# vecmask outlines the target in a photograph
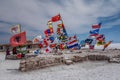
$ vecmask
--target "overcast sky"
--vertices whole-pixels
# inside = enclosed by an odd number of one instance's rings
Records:
[[[100,22],[102,22],[102,26],[101,33],[103,32],[106,36],[106,39],[108,36],[108,39],[112,39],[116,42],[120,42],[120,38],[115,34],[120,34],[120,0],[0,0],[0,43],[4,43],[9,42],[9,38],[10,38],[12,34],[10,32],[10,27],[17,24],[21,24],[22,28],[22,31],[26,31],[27,33],[27,39],[33,39],[36,35],[43,34],[43,32],[46,28],[47,30],[47,21],[50,20],[51,17],[56,15],[60,13],[64,22],[64,24],[66,28],[68,34],[78,34],[80,40],[84,39],[89,33],[92,24],[96,24]],[[53,27],[56,29],[56,26]]]

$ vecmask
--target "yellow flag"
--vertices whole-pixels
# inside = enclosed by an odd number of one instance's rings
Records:
[[[53,28],[51,20],[50,22],[49,20],[47,24],[49,29],[52,28]]]

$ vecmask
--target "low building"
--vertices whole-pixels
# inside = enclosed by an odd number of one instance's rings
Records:
[[[32,49],[39,48],[39,44],[33,44],[33,42],[29,40],[28,40],[26,44],[25,45],[27,49]],[[8,48],[11,50],[13,47],[9,44],[0,44],[0,52],[5,51],[6,51],[7,47]]]

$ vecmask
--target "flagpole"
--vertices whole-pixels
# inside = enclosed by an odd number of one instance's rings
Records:
[[[64,24],[61,16],[60,13],[59,13],[62,24]]]
[[[63,26],[64,24],[64,23],[62,18],[60,14],[61,13],[59,13],[61,20]],[[68,38],[68,34],[66,32],[67,36]],[[64,26],[65,32],[66,30]]]
[[[21,32],[21,24],[19,24],[20,28],[20,34]]]
[[[21,32],[21,24],[19,24],[20,28],[20,34]],[[20,52],[22,50],[20,45]]]
[[[62,25],[63,25],[67,36],[67,42],[68,42],[68,35],[66,31],[63,20],[59,12],[60,18],[61,18]],[[64,42],[66,44],[66,41]],[[67,46],[67,45],[66,45]],[[64,54],[64,53],[63,54]]]

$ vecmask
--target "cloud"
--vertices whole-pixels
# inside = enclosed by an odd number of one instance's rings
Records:
[[[69,34],[73,33],[82,34],[80,33],[85,33],[89,31],[91,27],[91,25],[97,23],[101,21],[106,24],[103,24],[109,28],[109,24],[114,24],[117,22],[115,21],[110,23],[108,23],[109,21],[105,23],[104,21],[106,21],[110,18],[118,19],[112,16],[118,14],[120,11],[120,4],[119,6],[120,1],[118,0],[78,0],[80,1],[76,0],[22,0],[24,1],[18,0],[1,0],[0,3],[0,27],[4,28],[3,30],[4,32],[8,32],[8,28],[13,25],[18,24],[18,23],[22,25],[23,29],[27,31],[28,32],[27,36],[32,37],[36,35],[34,34],[43,34],[43,32],[41,32],[47,28],[47,21],[53,16],[59,13],[61,14],[63,20],[66,27],[67,31]],[[106,18],[109,17],[108,19]],[[3,25],[4,23],[4,27]],[[118,22],[119,20],[117,21]],[[8,24],[9,23],[11,24]]]

